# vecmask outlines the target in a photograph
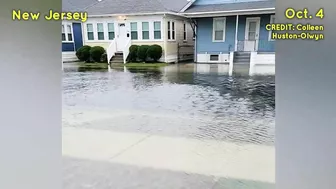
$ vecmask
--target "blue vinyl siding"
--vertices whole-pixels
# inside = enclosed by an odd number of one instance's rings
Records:
[[[74,51],[74,43],[70,42],[62,42],[62,52],[70,52]]]
[[[219,54],[225,52],[229,52],[230,47],[232,51],[233,50],[235,42],[235,17],[233,16],[231,17],[226,17],[226,26],[225,41],[223,42],[213,42],[213,18],[202,18],[197,20],[197,53],[203,53],[207,52],[213,54]]]
[[[226,38],[225,42],[212,42],[213,24],[213,18],[203,18],[197,19],[197,53],[201,54],[206,53],[212,54],[227,53],[230,45],[230,51],[234,51],[235,47],[236,16],[230,16],[226,18]],[[266,26],[270,21],[270,15],[266,15],[259,15],[243,16],[239,16],[238,29],[238,41],[242,41],[245,40],[245,36],[246,18],[249,17],[260,17],[260,26],[259,37],[258,52],[275,52],[275,41],[268,41],[269,35],[269,31],[266,30]]]
[[[256,1],[263,1],[261,0],[197,0],[192,4],[197,5],[205,5],[216,4],[231,3],[247,2]]]
[[[73,23],[72,26],[73,32],[73,36],[74,42],[62,42],[62,52],[71,52],[75,51],[81,47],[83,46],[83,41],[82,34],[81,23]]]

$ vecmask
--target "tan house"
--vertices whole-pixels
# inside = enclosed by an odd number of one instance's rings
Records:
[[[183,51],[193,53],[193,31],[188,19],[178,13],[188,5],[189,0],[101,0],[96,2],[92,5],[84,9],[88,14],[88,20],[82,24],[83,40],[83,45],[96,46],[101,46],[106,49],[109,61],[117,55],[123,57],[124,63],[129,52],[128,48],[132,45],[148,45],[157,44],[163,47],[163,53],[161,61],[166,62],[177,62],[179,59],[180,46],[184,47]]]

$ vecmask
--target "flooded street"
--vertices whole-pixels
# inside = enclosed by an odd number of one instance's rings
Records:
[[[98,189],[196,189],[274,189],[275,171],[274,137],[275,131],[275,76],[230,76],[211,70],[205,73],[198,71],[194,64],[186,65],[173,65],[159,69],[141,70],[137,69],[81,70],[73,66],[64,67],[63,86],[63,146],[64,168],[64,188],[69,189],[93,188]]]

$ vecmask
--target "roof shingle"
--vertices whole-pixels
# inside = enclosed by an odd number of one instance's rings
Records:
[[[184,13],[198,13],[207,12],[226,11],[242,10],[247,9],[256,9],[271,8],[275,8],[275,0],[266,0],[262,1],[245,2],[237,3],[228,3],[222,4],[202,5],[193,5],[188,8]]]

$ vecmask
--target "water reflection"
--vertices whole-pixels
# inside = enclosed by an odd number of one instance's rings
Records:
[[[180,136],[195,137],[200,139],[207,138],[222,140],[273,145],[274,141],[275,87],[275,81],[274,76],[256,76],[252,77],[241,75],[229,76],[224,73],[219,73],[217,69],[212,68],[207,71],[198,72],[194,65],[174,65],[159,69],[127,69],[127,73],[122,69],[113,69],[112,72],[102,71],[82,70],[71,68],[65,68],[64,77],[64,107],[102,107],[117,111],[121,110],[159,113],[173,116],[166,119],[159,117],[155,119],[140,115],[136,115],[118,120],[114,118],[112,127],[110,123],[95,123],[89,127],[99,127],[106,129],[123,130]],[[178,116],[191,117],[189,121],[181,120]]]

